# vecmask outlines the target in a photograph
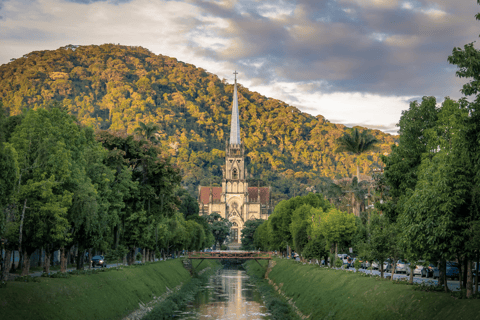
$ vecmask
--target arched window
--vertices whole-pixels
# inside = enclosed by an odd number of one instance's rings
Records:
[[[238,224],[235,222],[233,222],[232,226],[238,227]]]
[[[238,172],[236,168],[235,167],[232,171],[232,179],[238,179]]]

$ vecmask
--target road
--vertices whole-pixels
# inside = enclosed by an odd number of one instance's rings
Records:
[[[118,263],[120,264],[114,263],[109,263],[108,265],[107,263],[107,268],[113,268],[119,266],[123,266],[123,263]],[[39,271],[37,272],[33,272],[29,273],[29,276],[36,277],[38,277],[42,275],[43,271]],[[76,268],[69,268],[68,267],[67,272],[76,270]],[[55,273],[60,271],[58,270],[54,270],[49,273]],[[85,265],[84,270],[88,270],[88,266],[86,266]],[[99,269],[102,267],[95,267],[91,269]],[[157,259],[154,261],[161,261],[164,259]],[[141,261],[135,261],[135,263],[141,263]]]
[[[432,285],[437,285],[439,281],[432,278],[423,278],[419,276],[414,276],[414,280],[413,278],[414,283],[418,283],[419,284],[423,282],[425,282]],[[458,280],[447,280],[448,288],[453,291],[457,291],[460,290],[460,285]],[[373,270],[359,269],[359,272],[362,272],[380,276],[380,271],[376,270]],[[405,274],[395,274],[394,276],[394,280],[408,278],[410,277]],[[391,273],[384,272],[384,278],[390,277]],[[355,272],[357,271],[353,268],[346,269],[351,272]],[[300,259],[296,257],[296,261],[300,261]]]

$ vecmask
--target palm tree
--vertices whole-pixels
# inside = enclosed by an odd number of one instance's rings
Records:
[[[133,131],[147,140],[148,140],[152,142],[156,142],[157,140],[155,136],[155,132],[156,134],[159,129],[159,126],[155,124],[151,123],[146,124],[140,121],[139,122],[139,127],[138,127]]]
[[[344,135],[337,139],[338,146],[335,152],[339,153],[342,152],[349,152],[354,154],[358,156],[365,152],[370,151],[376,149],[375,144],[379,141],[365,130],[361,132],[356,128],[354,128],[351,134],[345,133]],[[360,182],[360,175],[359,171],[358,158],[357,160],[357,181]]]

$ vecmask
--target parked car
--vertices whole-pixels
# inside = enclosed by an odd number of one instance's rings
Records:
[[[393,268],[393,264],[391,262],[387,261],[384,264],[384,268],[385,272],[390,273],[392,272]]]
[[[361,267],[361,268],[366,269],[370,267],[370,263],[369,261],[361,260],[360,259]]]
[[[413,270],[413,275],[421,275],[424,267],[424,266],[421,264],[425,262],[423,261],[418,261],[418,264],[416,264],[414,269]],[[407,266],[407,270],[406,273],[408,277],[412,271],[411,266],[409,263]]]
[[[407,266],[406,262],[402,260],[398,260],[396,264],[396,273],[406,273],[407,271]]]
[[[448,261],[446,264],[446,274],[447,278],[456,279],[458,279],[459,275],[458,263],[452,261]],[[434,271],[433,276],[433,278],[436,279],[440,278],[439,277],[440,269],[438,268]]]
[[[451,278],[452,279],[458,279],[459,277],[459,273],[458,264],[455,262],[451,262],[451,261],[446,263],[446,276]]]
[[[104,257],[105,256],[97,255],[91,259],[92,265],[92,267],[99,266],[103,267],[107,267],[107,263]]]
[[[423,268],[421,272],[421,277],[425,277],[428,278],[433,277],[434,271],[439,269],[435,266],[436,265],[430,264],[429,265]]]

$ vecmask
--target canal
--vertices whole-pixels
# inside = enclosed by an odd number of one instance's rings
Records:
[[[260,295],[244,270],[240,267],[226,268],[218,270],[216,274],[212,275],[209,280],[197,294],[194,300],[183,310],[176,313],[175,319],[220,319],[224,320],[231,319],[270,319],[268,311],[263,303]]]

